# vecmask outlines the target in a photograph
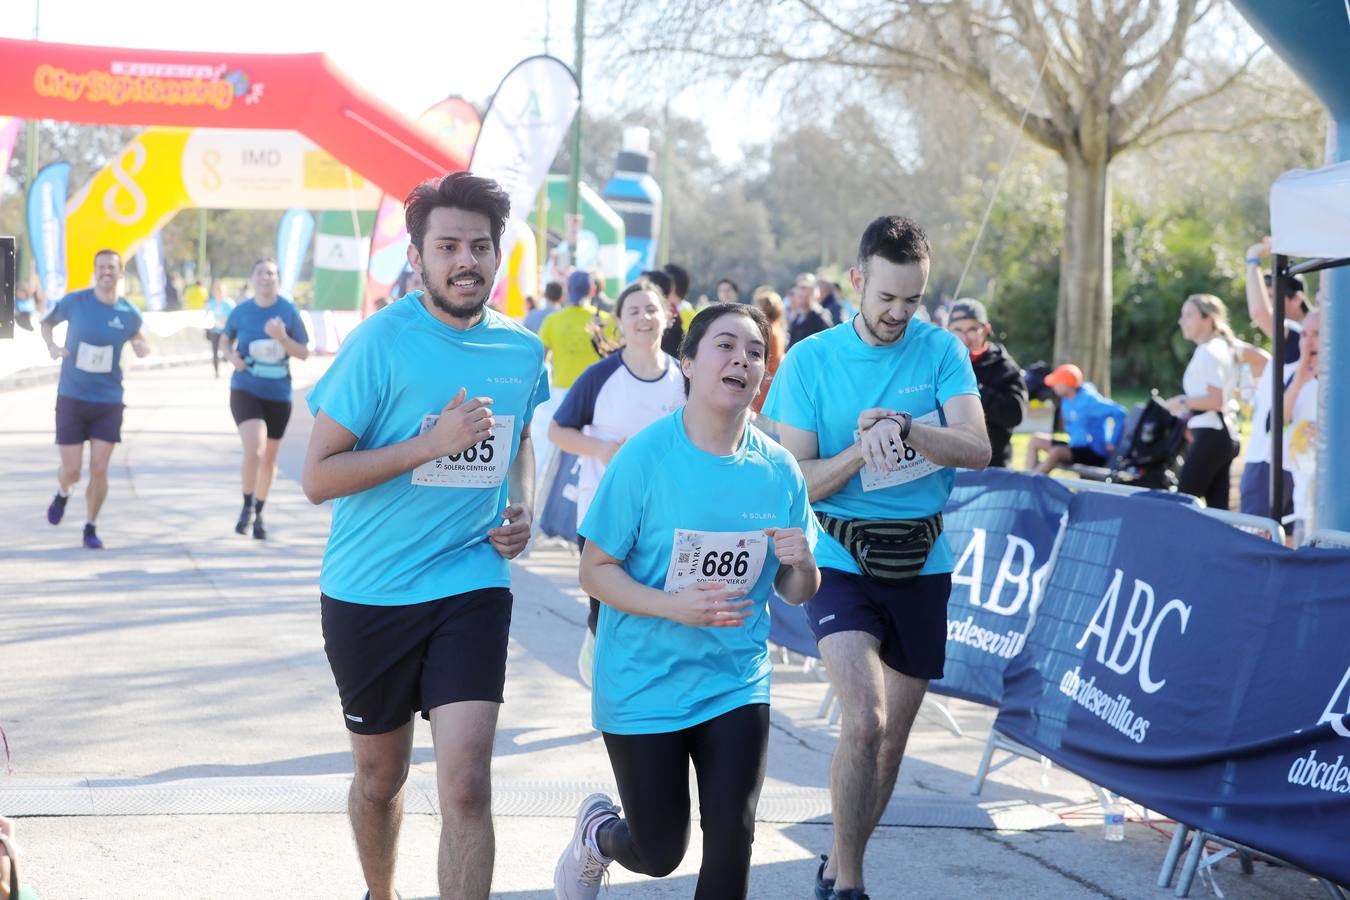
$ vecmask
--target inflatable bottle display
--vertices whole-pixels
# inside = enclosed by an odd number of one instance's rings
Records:
[[[625,228],[626,267],[625,282],[635,281],[641,272],[655,268],[662,198],[661,190],[650,173],[651,162],[649,129],[629,126],[624,131],[613,177],[605,187],[602,196],[608,205],[622,217]]]

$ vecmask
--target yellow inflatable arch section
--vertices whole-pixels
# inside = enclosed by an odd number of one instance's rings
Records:
[[[380,190],[298,132],[279,130],[184,129],[151,127],[132,141],[69,202],[67,209],[67,262],[71,289],[92,284],[93,256],[99,249],[113,249],[128,258],[142,242],[184,208],[247,209],[375,210],[380,200]]]

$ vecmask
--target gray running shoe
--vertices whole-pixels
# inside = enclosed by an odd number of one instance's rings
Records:
[[[604,856],[588,834],[592,834],[598,824],[609,818],[618,818],[619,809],[607,794],[597,793],[589,796],[582,802],[577,816],[573,839],[560,857],[555,868],[555,897],[559,900],[593,900],[597,898],[602,880],[612,860]]]

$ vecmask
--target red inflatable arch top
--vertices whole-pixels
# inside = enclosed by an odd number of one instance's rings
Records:
[[[0,115],[98,124],[296,130],[392,196],[402,198],[422,179],[468,168],[468,160],[428,139],[410,122],[352,84],[323,54],[273,55],[126,49],[0,39]]]

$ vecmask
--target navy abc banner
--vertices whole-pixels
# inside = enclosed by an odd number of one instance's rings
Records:
[[[955,561],[948,611],[948,632],[943,679],[929,683],[934,692],[997,707],[1003,695],[1003,675],[1008,662],[1021,650],[1030,613],[1040,601],[1054,542],[1071,497],[1070,491],[1049,477],[993,469],[980,472],[960,471],[942,517]]]
[[[1091,781],[1191,826],[1263,850],[1337,882],[1350,882],[1350,624],[1350,551],[1305,549],[1292,551],[1174,503],[1090,493],[1073,497],[1054,565],[1022,650],[1007,666],[1002,705],[994,728]]]

